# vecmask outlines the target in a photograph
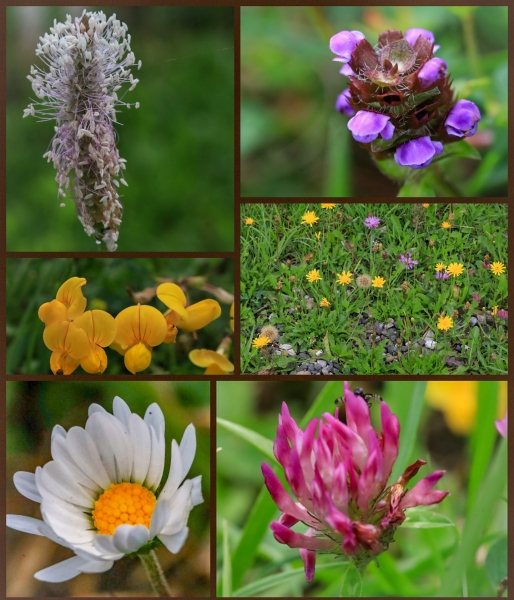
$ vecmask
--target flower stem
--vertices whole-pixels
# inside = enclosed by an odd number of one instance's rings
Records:
[[[154,550],[149,551],[151,552],[139,555],[149,579],[153,590],[158,597],[170,597],[171,593],[161,568]]]

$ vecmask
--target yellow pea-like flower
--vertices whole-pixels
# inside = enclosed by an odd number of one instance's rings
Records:
[[[62,284],[57,293],[56,300],[65,305],[67,309],[67,319],[72,321],[83,313],[87,304],[87,299],[83,296],[82,287],[87,283],[86,278],[72,277]]]
[[[38,311],[38,316],[40,320],[44,322],[45,326],[49,326],[53,323],[69,320],[67,318],[67,310],[66,306],[62,303],[55,299],[50,302],[45,303],[41,305]]]
[[[80,360],[80,364],[85,371],[92,374],[104,372],[107,366],[107,356],[103,348],[109,346],[113,341],[115,337],[117,328],[115,319],[108,313],[102,310],[92,310],[84,313],[74,321],[74,324],[85,332],[88,338],[90,348],[90,352]]]
[[[154,307],[139,304],[122,310],[115,318],[117,328],[114,342],[111,347],[123,354],[126,368],[133,374],[144,370],[150,365],[152,353],[152,347],[158,346],[164,341],[167,334],[167,324],[163,315]]]
[[[229,317],[230,315],[230,326],[233,332],[234,330],[234,303],[232,303],[230,310]]]
[[[50,360],[50,366],[53,373],[67,375],[72,373],[80,365],[80,360],[88,354],[90,350],[90,346],[88,338],[85,332],[74,324],[68,321],[53,323],[46,327],[43,333],[43,339],[45,344],[52,352]]]
[[[226,374],[234,371],[234,366],[232,362],[223,355],[212,350],[202,349],[194,349],[189,354],[189,358],[195,365],[206,369],[203,374]]]

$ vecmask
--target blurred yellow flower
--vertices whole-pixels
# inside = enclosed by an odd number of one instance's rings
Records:
[[[386,282],[386,280],[380,276],[376,276],[372,281],[372,286],[376,288],[382,288]]]
[[[306,275],[306,279],[310,282],[322,281],[319,270],[313,269]]]
[[[449,316],[440,316],[437,323],[437,328],[440,330],[447,331],[453,327],[453,319]]]
[[[425,209],[429,209],[427,208],[431,205],[428,203],[423,203],[422,205]]]
[[[255,338],[252,343],[252,347],[257,348],[261,348],[269,344],[270,342],[269,338],[265,336],[260,336],[256,338]]]
[[[231,306],[229,314],[230,318],[230,327],[234,332],[234,301]]]
[[[326,299],[328,298],[323,298],[321,302],[320,303],[320,307],[327,307],[331,305],[331,303]]]
[[[496,316],[498,312],[498,305],[494,305],[496,306],[493,306],[491,310],[491,314],[492,316]]]
[[[345,271],[343,270],[341,274],[337,274],[338,282],[339,284],[344,285],[348,284],[351,282],[353,274],[349,271]]]
[[[302,221],[306,224],[308,224],[311,228],[319,219],[313,211],[307,211],[302,217]]]
[[[505,267],[503,263],[501,262],[495,262],[491,263],[490,268],[494,275],[499,276],[505,271]]]
[[[438,273],[439,272],[446,270],[446,265],[445,265],[442,263],[437,263],[435,269]]]
[[[318,241],[319,241],[321,236],[321,232],[319,231],[320,232],[315,232],[315,235]]]
[[[223,355],[215,351],[206,349],[194,349],[189,354],[189,358],[195,365],[206,369],[203,374],[227,374],[233,372],[234,366],[232,362]]]
[[[332,203],[322,203],[321,206],[323,209],[332,210],[338,204]]]
[[[451,228],[451,223],[447,221],[441,224],[441,226],[443,229],[447,229]]]
[[[447,274],[448,273],[454,277],[460,276],[463,272],[464,271],[463,264],[459,263],[450,263],[446,269]]]
[[[245,219],[245,224],[248,225],[252,225],[254,223],[254,219],[249,217]]]
[[[452,432],[458,435],[465,435],[471,432],[475,422],[479,381],[429,381],[425,393],[425,399],[429,405],[443,412],[446,423]],[[502,380],[499,384],[497,418],[503,418],[507,407],[507,382]]]

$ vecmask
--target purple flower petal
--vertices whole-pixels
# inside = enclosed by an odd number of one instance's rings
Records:
[[[350,64],[343,64],[343,65],[340,70],[339,73],[344,75],[345,76],[349,77],[351,76],[355,76],[355,72],[353,70],[349,65]]]
[[[500,420],[495,420],[496,427],[499,433],[502,437],[507,438],[507,413],[504,418]],[[498,313],[500,312],[499,310]]]
[[[429,40],[430,42],[434,43],[435,39],[434,34],[430,31],[425,29],[419,28],[411,28],[405,32],[404,37],[409,43],[412,47],[416,42],[419,36]],[[434,52],[441,47],[439,46],[434,46]]]
[[[338,111],[351,117],[355,115],[355,111],[350,103],[351,98],[351,94],[349,89],[345,89],[337,98],[335,107]]]
[[[439,58],[433,58],[425,63],[418,73],[418,80],[424,88],[427,88],[434,84],[439,79],[447,74],[447,63],[443,60]]]
[[[295,532],[292,530],[277,522],[273,522],[269,525],[273,532],[275,539],[280,543],[286,544],[291,548],[304,548],[308,550],[328,550],[334,548],[335,544],[332,540],[314,538],[306,535]]]
[[[339,59],[333,59],[342,62],[349,62],[352,54],[355,48],[360,41],[366,37],[359,31],[353,30],[355,31],[342,31],[333,36],[330,40],[329,47],[332,52],[340,57]]]
[[[433,487],[441,478],[444,475],[445,471],[437,471],[420,480],[412,489],[407,492],[400,503],[400,507],[402,510],[421,505],[427,506],[433,504],[439,503],[441,501],[450,493],[446,491],[432,490]]]
[[[315,574],[316,555],[315,551],[299,548],[300,556],[304,565],[305,576],[307,582],[312,582]],[[305,536],[311,537],[315,535],[316,531],[310,528],[306,532]]]
[[[478,123],[481,119],[480,111],[473,102],[463,99],[458,101],[448,114],[445,123],[445,127],[448,134],[460,137],[470,137],[477,131]]]
[[[364,110],[358,112],[348,123],[348,128],[352,133],[355,140],[364,143],[368,143],[374,140],[381,134],[384,139],[390,139],[394,131],[394,126],[389,123],[390,117],[383,114]]]
[[[388,406],[385,402],[382,402],[380,406],[381,412],[383,457],[384,483],[386,482],[390,475],[395,461],[398,455],[399,446],[400,424],[398,418],[392,414]]]
[[[414,139],[403,144],[397,148],[394,156],[397,163],[401,166],[408,166],[415,169],[423,168],[429,165],[432,161],[433,157],[439,154],[443,151],[443,145],[439,142],[433,142],[428,135],[423,137]]]

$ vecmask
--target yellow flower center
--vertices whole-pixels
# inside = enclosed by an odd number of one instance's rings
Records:
[[[95,503],[95,507],[92,513],[94,524],[100,534],[113,535],[115,530],[119,525],[126,524],[133,525],[142,524],[149,528],[151,519],[156,503],[155,495],[151,491],[136,483],[121,483],[119,484],[111,484],[110,488],[101,495]]]

